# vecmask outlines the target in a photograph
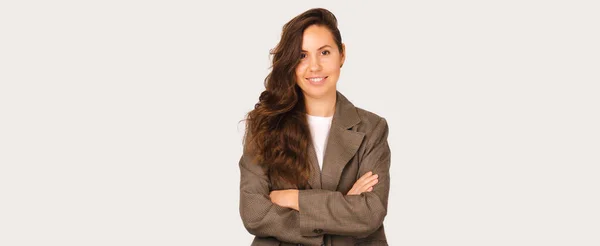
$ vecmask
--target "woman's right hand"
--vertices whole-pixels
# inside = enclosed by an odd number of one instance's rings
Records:
[[[366,173],[355,182],[352,188],[348,193],[347,195],[359,195],[364,192],[369,192],[373,190],[373,186],[378,183],[378,175],[374,174],[370,171]]]

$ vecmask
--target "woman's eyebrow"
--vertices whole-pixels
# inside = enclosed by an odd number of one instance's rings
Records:
[[[331,46],[329,45],[325,45],[316,50],[320,50],[323,49],[327,47],[331,48]],[[306,52],[308,51],[302,50],[302,52]]]

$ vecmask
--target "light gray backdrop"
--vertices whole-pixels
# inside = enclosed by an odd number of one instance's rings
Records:
[[[0,5],[0,245],[248,245],[253,237],[244,230],[238,211],[239,161],[244,116],[257,101],[270,65],[268,51],[276,45],[284,22],[312,7],[326,7],[335,13],[348,51],[338,88],[356,105],[388,118],[390,130],[389,140],[392,151],[392,183],[388,215],[385,222],[390,245],[545,245],[600,245],[600,166],[600,71],[600,10],[597,1],[327,1],[208,1],[124,1],[3,1]]]

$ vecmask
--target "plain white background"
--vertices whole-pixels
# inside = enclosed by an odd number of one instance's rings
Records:
[[[600,166],[600,69],[600,9],[596,1],[354,1],[295,1],[224,1],[205,3],[194,1],[125,1],[5,1],[0,4],[0,245],[249,245],[252,237],[244,228],[238,213],[239,192],[238,160],[241,154],[242,118],[256,103],[270,66],[268,52],[278,41],[283,23],[311,7],[326,7],[336,14],[348,54],[337,88],[357,106],[379,114],[389,121],[392,154],[390,207],[385,224],[390,245],[474,245],[600,245]]]

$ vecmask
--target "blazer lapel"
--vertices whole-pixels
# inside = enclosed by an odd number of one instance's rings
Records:
[[[345,166],[355,154],[361,144],[364,137],[364,133],[348,130],[360,122],[360,119],[354,105],[343,96],[340,92],[336,92],[336,109],[333,117],[325,151],[322,172],[316,172],[312,172],[311,179],[315,185],[319,185],[321,189],[332,190],[336,190],[343,170]],[[311,151],[309,155],[313,163],[313,167],[318,171],[319,169],[314,149],[311,144]],[[318,184],[316,178],[318,178]]]
[[[308,147],[308,161],[309,161],[311,165],[312,170],[311,168],[310,176],[308,182],[311,188],[316,189],[322,189],[321,178],[321,172],[313,143],[310,140]]]

